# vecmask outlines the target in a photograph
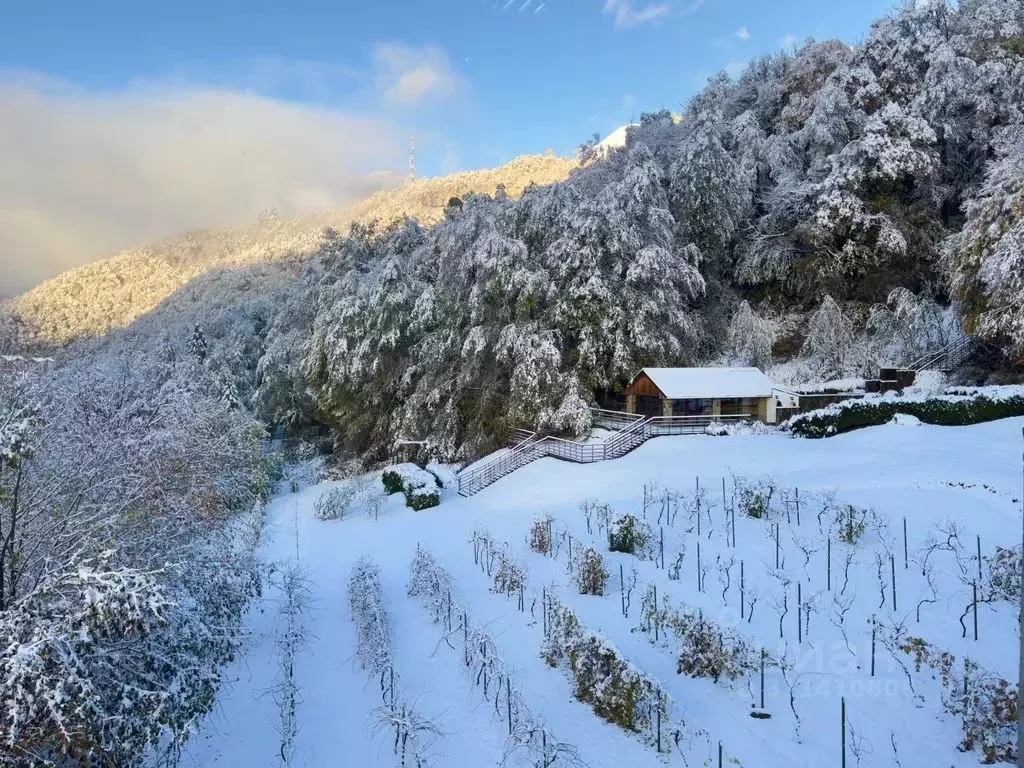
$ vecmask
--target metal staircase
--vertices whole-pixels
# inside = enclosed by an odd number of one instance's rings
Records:
[[[977,349],[977,343],[971,336],[964,336],[938,350],[929,353],[913,361],[905,367],[913,371],[930,370],[940,370],[944,372],[950,372],[964,364]]]
[[[736,421],[752,419],[751,415],[643,417],[619,412],[592,409],[595,425],[615,430],[615,434],[601,442],[581,443],[550,436],[541,437],[525,430],[517,430],[513,435],[513,441],[518,440],[508,451],[483,464],[458,473],[458,493],[463,496],[471,496],[505,476],[537,459],[547,456],[575,463],[590,463],[618,458],[628,453],[649,439],[657,436],[701,433],[711,421]]]

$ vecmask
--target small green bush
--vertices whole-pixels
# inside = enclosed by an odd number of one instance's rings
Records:
[[[734,486],[740,511],[748,517],[756,519],[767,519],[770,514],[772,499],[776,491],[774,483],[769,479],[763,479],[759,481],[749,481],[734,477]]]
[[[834,525],[838,532],[840,540],[849,545],[855,545],[866,531],[869,519],[869,511],[865,509],[860,509],[852,505],[847,504],[837,510]]]
[[[1024,415],[1024,396],[1015,396],[997,400],[981,394],[974,398],[954,401],[935,398],[924,400],[905,400],[895,399],[858,401],[834,410],[827,409],[802,416],[795,417],[789,428],[793,435],[811,438],[827,437],[864,427],[886,424],[898,414],[908,414],[916,417],[926,424],[950,426],[963,426]]]
[[[574,696],[580,701],[591,705],[598,716],[629,731],[637,731],[638,704],[641,694],[641,681],[625,661],[621,658],[597,636],[590,635],[568,651],[568,659],[574,682]]]
[[[620,517],[609,527],[609,551],[636,554],[644,549],[649,538],[642,524],[635,516],[627,514]]]
[[[420,492],[416,493],[406,494],[407,506],[417,511],[438,506],[440,502],[440,494],[436,492],[424,493]]]
[[[388,495],[404,491],[404,486],[402,478],[396,471],[387,470],[382,473],[382,481],[385,491]]]

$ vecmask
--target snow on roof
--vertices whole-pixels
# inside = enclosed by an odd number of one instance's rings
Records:
[[[713,367],[711,368],[646,368],[642,370],[668,399],[706,398],[750,398],[771,397],[773,393],[773,384],[759,369],[751,367]]]

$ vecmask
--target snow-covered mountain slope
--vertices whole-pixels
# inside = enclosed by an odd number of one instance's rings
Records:
[[[991,692],[987,679],[1017,679],[1016,610],[993,583],[995,551],[1020,543],[1020,418],[967,427],[884,425],[817,442],[773,435],[658,437],[620,460],[580,466],[542,458],[467,500],[449,491],[439,508],[413,513],[392,496],[378,520],[355,508],[342,520],[317,521],[311,510],[324,485],[277,497],[271,507],[263,555],[277,567],[276,584],[289,562],[298,561],[310,591],[309,609],[297,619],[306,637],[293,658],[297,725],[290,765],[395,766],[393,727],[375,731],[373,717],[386,699],[377,675],[360,668],[347,590],[352,567],[364,556],[379,566],[384,609],[392,625],[390,653],[402,701],[435,725],[442,735],[422,734],[429,765],[473,768],[498,764],[510,752],[509,765],[539,765],[526,747],[511,750],[505,688],[516,702],[515,719],[525,710],[567,749],[554,765],[614,766],[717,765],[719,741],[725,764],[751,767],[840,765],[841,698],[847,703],[847,765],[923,768],[977,765],[983,743],[962,753],[963,722],[981,723]],[[272,586],[251,618],[252,640],[214,714],[190,745],[186,765],[276,765],[281,744],[281,589]],[[576,700],[567,661],[552,667],[541,656],[546,630],[542,607],[550,594],[666,693],[662,748],[599,717],[591,707]],[[745,643],[735,680],[680,675],[677,664],[700,655],[669,627],[686,610],[733,648]],[[649,525],[648,555],[609,552],[606,521],[599,508],[583,513],[584,501],[594,500]],[[452,583],[441,587],[441,603],[406,594],[418,546],[430,553]],[[601,553],[608,578],[603,596],[580,595],[567,568],[587,546]],[[945,670],[950,687],[944,690],[940,674],[898,647],[923,648],[912,637],[955,656]],[[492,591],[503,561],[526,574],[521,598]],[[550,514],[554,550],[547,556],[530,549],[531,526]],[[972,582],[977,580],[979,544],[982,554],[976,642],[973,637]],[[767,653],[763,720],[749,716],[760,707],[759,650]],[[968,712],[949,714],[962,704],[964,659],[968,657]],[[620,565],[627,584],[636,578],[624,617]],[[655,585],[661,610],[655,618],[645,597]],[[476,649],[483,637],[491,654],[483,665]],[[682,723],[678,748],[669,732]]]

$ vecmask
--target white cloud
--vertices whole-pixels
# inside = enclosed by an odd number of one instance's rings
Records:
[[[751,35],[748,29],[745,26],[738,29],[736,33],[736,37],[745,42],[751,40]]]
[[[798,36],[792,33],[788,33],[777,39],[777,44],[782,48],[788,50],[793,48],[798,44],[799,40]]]
[[[114,253],[122,248],[193,228],[253,221],[260,211],[275,206],[284,216],[305,209],[340,205],[364,196],[381,184],[372,172],[403,167],[407,133],[384,118],[289,103],[226,87],[144,84],[114,91],[90,92],[36,76],[0,72],[0,295],[17,292],[62,271]],[[406,81],[397,92],[414,93],[418,89]]]
[[[385,102],[394,106],[408,107],[442,100],[454,96],[464,88],[463,80],[453,68],[445,51],[437,46],[412,47],[399,43],[381,43],[375,47],[373,56],[377,85]]]
[[[614,27],[619,28],[625,28],[659,20],[669,14],[671,9],[668,3],[660,3],[648,5],[636,10],[628,0],[606,0],[603,9],[604,14],[614,16]]]

